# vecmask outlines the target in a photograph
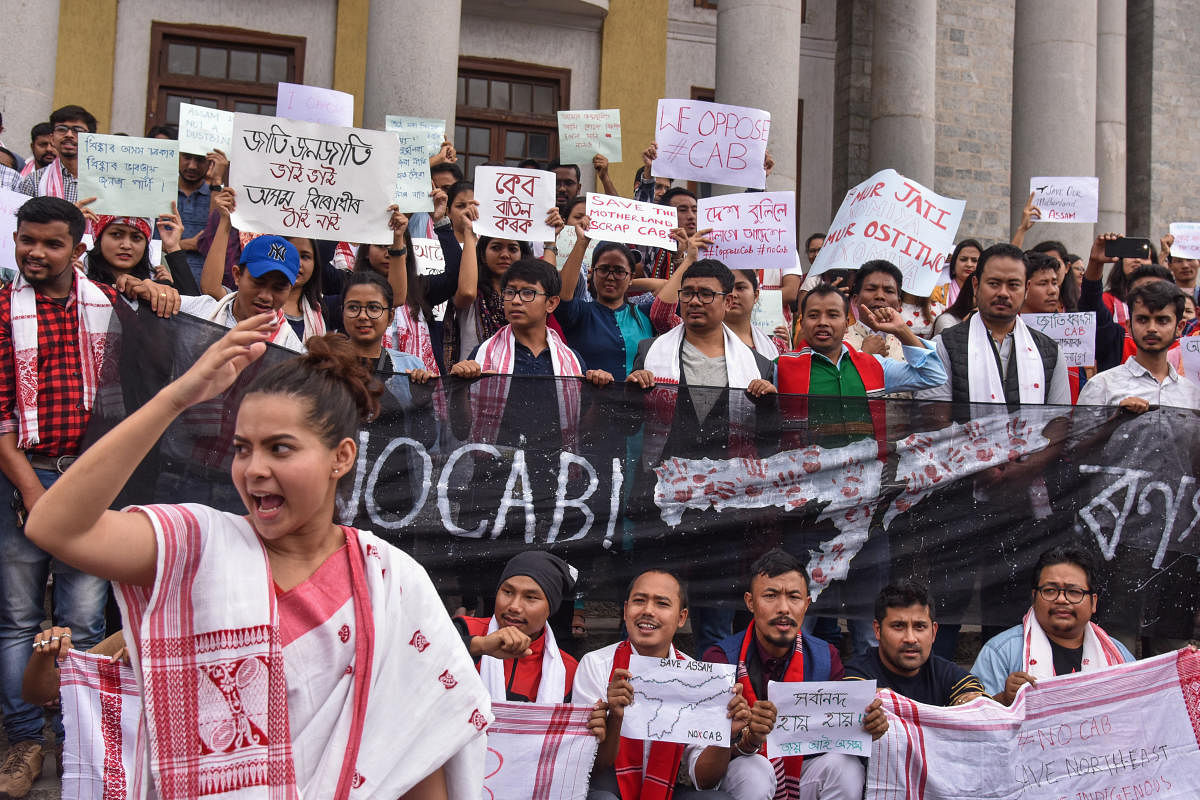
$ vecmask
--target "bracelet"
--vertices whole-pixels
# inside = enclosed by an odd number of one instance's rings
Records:
[[[744,756],[752,756],[757,754],[757,749],[754,749],[748,752],[742,749],[742,742],[749,727],[743,728],[734,744],[734,749],[740,754]]]
[[[388,248],[387,252],[389,256],[394,257],[398,257],[406,255],[407,251],[407,247],[402,247],[400,248]]]
[[[434,221],[433,226],[436,228],[447,227],[452,224],[450,219],[448,215]]]

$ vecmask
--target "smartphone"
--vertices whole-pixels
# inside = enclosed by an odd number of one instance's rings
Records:
[[[1151,244],[1148,239],[1123,237],[1115,240],[1108,240],[1105,244],[1105,256],[1110,258],[1114,257],[1138,259],[1151,259]]]

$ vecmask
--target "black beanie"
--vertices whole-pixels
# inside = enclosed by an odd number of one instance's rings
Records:
[[[519,553],[507,562],[497,585],[514,576],[529,576],[540,586],[548,601],[551,615],[557,611],[564,595],[572,591],[576,583],[577,571],[562,559],[548,552],[532,550]]]

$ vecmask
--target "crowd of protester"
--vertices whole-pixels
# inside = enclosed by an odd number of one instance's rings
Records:
[[[1169,234],[1142,260],[1105,255],[1116,233],[1099,236],[1083,257],[1050,240],[1022,249],[1040,214],[1030,201],[1011,242],[960,241],[947,256],[947,281],[926,299],[907,292],[900,268],[881,259],[813,276],[800,266],[780,277],[788,325],[763,332],[750,323],[764,276],[705,256],[710,231],[698,228],[695,193],[651,173],[657,149],[649,145],[633,186],[636,199],[674,206],[679,219],[675,252],[590,237],[578,164],[529,164],[556,174],[556,206],[545,220],[557,233],[572,229],[575,241],[561,254],[555,240],[536,243],[475,235],[479,204],[449,142],[431,160],[433,212],[405,215],[392,208],[390,246],[252,234],[232,227],[238,196],[227,185],[229,161],[221,151],[180,154],[178,199],[156,220],[95,214],[77,191],[78,136],[98,128],[94,115],[72,104],[32,129],[27,160],[0,148],[0,185],[32,197],[18,212],[15,281],[0,294],[0,468],[10,505],[0,530],[0,708],[10,749],[0,768],[0,796],[24,797],[52,750],[43,733],[43,704],[55,699],[54,657],[68,646],[121,657],[125,640],[104,639],[108,579],[127,587],[124,603],[145,606],[167,567],[155,555],[188,525],[157,512],[113,516],[104,510],[174,414],[212,397],[267,342],[303,354],[300,366],[257,378],[255,391],[275,401],[236,447],[255,450],[275,419],[306,432],[332,481],[355,465],[344,444],[371,403],[367,372],[422,383],[447,375],[470,380],[489,373],[580,378],[599,387],[621,381],[649,390],[660,384],[743,389],[752,403],[775,393],[949,400],[961,403],[1109,405],[1137,414],[1159,406],[1200,409],[1200,376],[1181,376],[1180,338],[1197,332],[1198,260],[1174,255]],[[933,652],[938,608],[928,588],[908,580],[880,592],[871,626],[857,620],[847,663],[827,638],[839,635],[834,621],[808,619],[809,575],[793,555],[774,549],[755,562],[745,594],[752,623],[735,632],[731,614],[697,605],[690,614],[697,655],[710,662],[737,664],[740,690],[729,703],[733,748],[646,744],[621,736],[622,710],[632,700],[629,655],[686,658],[671,643],[690,616],[686,586],[669,571],[649,570],[632,581],[623,606],[624,640],[576,659],[557,646],[547,620],[574,597],[574,570],[551,553],[528,551],[505,566],[492,613],[423,623],[426,635],[449,631],[459,659],[472,660],[492,700],[593,704],[591,726],[600,743],[589,797],[715,797],[754,798],[860,798],[865,774],[861,760],[850,756],[767,759],[764,744],[777,712],[765,696],[767,680],[869,679],[924,703],[1012,702],[1021,684],[1133,659],[1128,649],[1089,621],[1098,601],[1089,556],[1058,547],[1036,562],[1026,619],[986,642],[971,672]],[[221,345],[94,447],[82,451],[84,434],[103,379],[96,355],[112,322],[136,313],[166,318],[182,312],[232,329]],[[258,487],[235,470],[235,483],[267,548],[309,523],[290,516],[298,484]],[[1020,314],[1077,311],[1096,313],[1095,367],[1069,366],[1057,342],[1026,324]],[[291,589],[324,574],[324,544],[270,565],[276,587]],[[405,797],[436,797],[457,779],[443,758],[407,787]],[[437,240],[446,264],[443,274],[419,274],[412,239]],[[318,791],[338,784],[338,769],[306,763],[295,780]],[[864,710],[864,728],[878,738],[888,725],[877,700]],[[319,707],[299,709],[287,693],[291,717],[333,725]],[[607,192],[617,194],[602,155],[588,165]],[[804,260],[813,263],[825,239],[819,232],[804,240]],[[1046,655],[1034,668],[1020,643],[1031,635]],[[717,411],[697,394],[687,408],[701,421]],[[47,575],[53,574],[52,626],[43,631]],[[330,481],[316,475],[304,489],[324,499]],[[332,511],[315,505],[305,512],[329,529]],[[162,241],[162,263],[150,264],[151,240]],[[204,517],[200,525],[223,531],[233,523]],[[171,125],[147,133],[173,139]],[[312,611],[297,598],[290,613]]]

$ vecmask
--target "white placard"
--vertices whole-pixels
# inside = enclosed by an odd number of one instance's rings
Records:
[[[704,257],[717,259],[732,269],[789,269],[796,263],[795,230],[795,194],[791,191],[730,194],[700,199],[697,203],[697,229],[713,228],[708,237],[714,242],[705,252]]]
[[[786,327],[786,320],[784,315],[782,293],[781,289],[760,289],[759,297],[752,311],[751,324],[766,336],[770,337],[774,335],[776,327],[781,326]]]
[[[1040,222],[1094,223],[1098,221],[1098,177],[1033,177],[1030,181],[1030,191],[1034,194],[1033,205],[1041,211]]]
[[[652,164],[653,176],[692,180],[759,189],[765,188],[766,178],[764,163],[770,128],[770,114],[763,110],[690,100],[660,99],[658,103],[655,134],[658,156]]]
[[[678,212],[674,207],[632,200],[620,197],[588,192],[585,211],[590,220],[588,235],[591,240],[613,241],[628,244],[644,244],[675,252],[678,243],[670,236],[671,231],[678,227]]]
[[[158,267],[163,262],[163,244],[160,239],[148,240],[148,256],[151,266]]]
[[[951,251],[966,202],[941,196],[889,168],[877,173],[848,192],[825,238],[823,247],[808,273],[809,277],[819,275],[829,269],[857,269],[868,260],[885,259],[898,266],[903,276],[902,291],[921,297],[928,297],[943,271],[947,253]]]
[[[776,725],[767,736],[767,757],[772,758],[834,752],[865,756],[870,756],[872,737],[863,728],[866,707],[875,699],[876,680],[861,681],[797,682],[768,682],[768,700],[777,707]]]
[[[7,189],[0,188],[0,269],[16,272],[14,235],[17,227],[16,214],[18,209],[30,198],[26,195]]]
[[[277,88],[276,115],[287,119],[341,127],[354,127],[354,95],[327,88],[280,82]]]
[[[172,203],[178,198],[179,141],[83,133],[79,135],[78,172],[78,198],[97,197],[88,209],[100,214],[153,217],[170,212]]]
[[[429,212],[433,210],[429,157],[427,153],[429,130],[418,126],[412,127],[396,120],[404,118],[388,117],[387,130],[395,134],[399,143],[398,165],[394,201],[401,212],[408,213],[420,211]]]
[[[1181,338],[1180,343],[1181,372],[1185,376],[1200,385],[1200,334]]]
[[[238,201],[232,224],[242,231],[376,244],[390,244],[394,238],[387,224],[395,186],[399,145],[394,133],[339,127],[257,115],[236,114],[229,183],[236,189]]]
[[[1200,222],[1176,222],[1169,225],[1169,231],[1174,240],[1170,248],[1171,257],[1186,259],[1200,259]]]
[[[612,163],[622,162],[620,112],[618,108],[617,109],[557,111],[559,139],[560,164],[591,165],[594,155],[603,155]]]
[[[422,135],[426,151],[426,159],[431,158],[439,152],[442,144],[446,140],[445,133],[446,124],[445,120],[397,115],[386,115],[385,120],[385,130],[394,131],[419,131]]]
[[[472,224],[476,235],[521,241],[546,242],[556,239],[554,229],[545,223],[546,216],[555,206],[555,175],[547,171],[506,167],[476,167],[474,196],[479,205],[479,218]]]
[[[233,112],[182,103],[179,112],[179,146],[182,153],[204,155],[215,149],[219,149],[228,156],[232,146],[233,124]]]
[[[445,272],[445,259],[440,240],[424,238],[412,238],[413,255],[416,260],[417,273],[421,275],[437,275]],[[446,303],[442,302],[433,308],[434,319],[443,319]]]
[[[1083,312],[1051,313],[1026,313],[1021,316],[1028,326],[1045,334],[1057,342],[1068,367],[1095,366],[1096,312]]]
[[[630,738],[712,746],[730,746],[731,723],[727,716],[727,706],[732,697],[736,666],[695,661],[651,658],[632,654],[629,667],[634,694],[633,703],[625,708],[622,725],[622,734]]]

